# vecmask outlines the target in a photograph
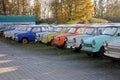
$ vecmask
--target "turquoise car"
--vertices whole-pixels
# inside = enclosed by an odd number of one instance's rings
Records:
[[[88,54],[86,55],[93,56],[97,56],[104,57],[105,47],[104,49],[104,44],[106,41],[110,41],[120,38],[120,36],[118,36],[120,32],[120,26],[116,25],[114,25],[106,27],[102,34],[102,35],[95,36],[87,39],[84,39],[83,37],[82,42],[82,49],[81,50],[86,52]]]

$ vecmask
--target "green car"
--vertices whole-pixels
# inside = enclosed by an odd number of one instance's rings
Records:
[[[100,35],[86,39],[87,38],[84,39],[83,37],[82,42],[82,49],[81,50],[86,52],[88,56],[97,56],[104,57],[105,47],[104,49],[104,44],[106,41],[110,41],[120,38],[119,34],[120,32],[120,26],[118,25],[114,25],[106,27],[102,34],[103,35]]]

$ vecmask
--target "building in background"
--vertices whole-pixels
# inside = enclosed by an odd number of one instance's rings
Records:
[[[36,20],[35,17],[36,16],[10,16],[0,15],[0,28],[4,28],[11,25],[24,25],[22,24],[27,25],[34,25]]]

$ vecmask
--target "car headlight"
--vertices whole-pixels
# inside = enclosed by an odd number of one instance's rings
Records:
[[[68,40],[68,38],[65,38],[66,43]]]
[[[18,36],[16,36],[15,39],[18,39]]]
[[[106,40],[103,44],[105,51],[108,51],[108,42]]]
[[[74,43],[76,43],[76,39],[74,37],[73,39]]]
[[[37,36],[40,37],[40,34]]]
[[[103,44],[104,47],[108,47],[108,42],[106,40]]]
[[[60,39],[60,37],[56,37],[58,38],[59,41]]]
[[[95,40],[92,41],[93,45],[97,44],[96,43]]]
[[[81,44],[85,43],[84,42],[82,38],[81,40]]]

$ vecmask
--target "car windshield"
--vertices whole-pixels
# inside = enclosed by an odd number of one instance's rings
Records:
[[[16,27],[15,30],[20,30],[20,27]]]
[[[70,29],[71,28],[64,28],[64,33],[68,33]]]
[[[97,31],[98,34],[102,34],[104,28],[98,28]]]
[[[27,28],[28,33],[30,30],[31,32],[31,28]]]
[[[76,29],[77,28],[71,28],[68,33],[74,33]]]
[[[32,32],[40,32],[42,30],[38,27],[34,27],[36,28],[32,28]]]
[[[55,28],[54,31],[56,32],[60,32],[62,28],[58,27],[60,28]]]
[[[93,28],[86,28],[84,32],[84,34],[91,35],[92,35],[95,29]]]
[[[105,28],[104,32],[103,30],[103,35],[114,35],[117,30],[117,28],[113,27],[109,28],[111,27],[107,28]]]
[[[49,30],[51,32],[55,29],[52,27],[50,27]]]
[[[27,29],[28,28],[24,27],[20,30],[22,31],[26,31]]]

